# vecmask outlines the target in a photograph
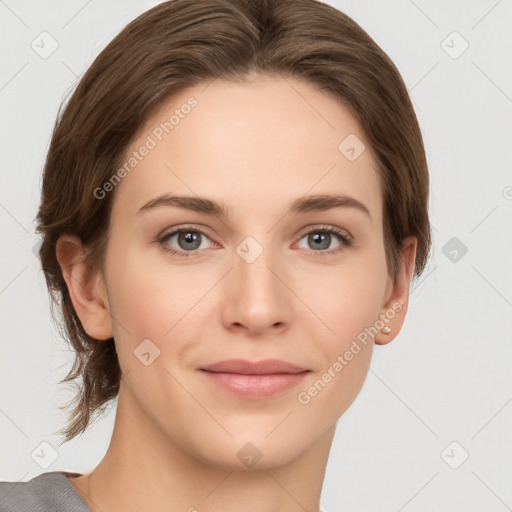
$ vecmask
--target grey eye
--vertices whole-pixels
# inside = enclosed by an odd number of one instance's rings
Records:
[[[162,241],[174,248],[187,252],[198,250],[208,247],[208,243],[203,244],[204,240],[210,240],[207,236],[197,230],[187,229],[180,229],[166,235]],[[176,240],[177,242],[177,248],[176,245]]]
[[[329,249],[334,249],[342,244],[340,242],[332,248],[331,243],[337,238],[341,239],[340,235],[334,234],[327,231],[317,230],[304,235],[299,243],[299,247],[302,248],[319,251],[323,251]],[[306,239],[306,246],[301,245],[302,240]]]

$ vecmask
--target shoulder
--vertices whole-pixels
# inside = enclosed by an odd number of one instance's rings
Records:
[[[65,510],[69,512],[91,512],[66,477],[66,472],[60,471],[54,471],[41,474],[25,482],[0,481],[0,512],[32,512],[36,510],[39,512],[53,512],[56,510]]]

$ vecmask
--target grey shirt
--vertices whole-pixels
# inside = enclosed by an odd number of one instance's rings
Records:
[[[42,474],[26,482],[0,482],[0,512],[91,512],[65,475],[79,476],[78,473],[55,471]],[[327,512],[321,507],[321,512]]]
[[[90,510],[65,475],[79,476],[78,473],[59,471],[54,471],[41,474],[25,482],[0,482],[0,512],[90,512]]]

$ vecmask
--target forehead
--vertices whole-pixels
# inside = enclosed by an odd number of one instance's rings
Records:
[[[258,214],[263,209],[279,214],[281,206],[303,195],[333,193],[350,195],[367,205],[380,225],[381,196],[375,161],[360,125],[341,102],[318,90],[313,84],[289,77],[260,77],[249,82],[235,83],[223,80],[216,80],[183,90],[167,99],[141,129],[125,155],[125,164],[132,159],[125,177],[115,190],[114,210],[130,216],[147,201],[164,193],[204,196],[226,204],[233,214]]]

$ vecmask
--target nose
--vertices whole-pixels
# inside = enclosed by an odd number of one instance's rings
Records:
[[[249,258],[245,259],[236,252],[233,256],[233,269],[224,281],[223,297],[222,320],[227,330],[244,332],[252,336],[281,332],[289,328],[292,312],[292,294],[286,286],[285,264],[276,260],[274,253],[270,248],[263,248],[261,254],[253,261]]]

